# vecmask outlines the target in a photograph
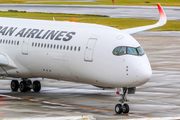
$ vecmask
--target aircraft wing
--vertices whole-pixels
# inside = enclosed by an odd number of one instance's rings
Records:
[[[166,15],[164,11],[160,5],[161,4],[157,4],[159,10],[159,14],[160,16],[159,20],[156,24],[144,26],[132,28],[127,29],[123,29],[122,31],[128,33],[128,34],[132,34],[143,31],[154,28],[162,26],[165,24],[166,24],[167,20],[167,19]]]

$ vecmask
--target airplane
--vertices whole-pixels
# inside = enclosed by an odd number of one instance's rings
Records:
[[[94,24],[60,21],[34,20],[26,19],[8,18],[0,17],[0,77],[12,77],[13,79],[10,84],[12,91],[18,91],[18,89],[22,92],[30,91],[32,88],[35,92],[39,92],[41,88],[41,84],[38,79],[48,78],[56,80],[72,81],[73,82],[89,84],[102,88],[116,88],[116,94],[120,96],[119,104],[115,105],[115,111],[117,114],[128,113],[130,109],[126,97],[127,94],[135,94],[136,87],[145,84],[152,77],[152,72],[150,64],[146,54],[141,46],[131,35],[132,34],[165,25],[167,20],[165,13],[159,3],[157,4],[160,16],[159,20],[156,24],[120,30],[112,27]]]

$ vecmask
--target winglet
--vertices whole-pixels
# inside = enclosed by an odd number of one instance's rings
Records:
[[[132,34],[143,31],[154,28],[162,26],[165,24],[166,24],[167,20],[166,14],[165,13],[160,4],[157,4],[159,12],[159,20],[156,24],[150,25],[139,27],[132,28],[126,29],[121,30],[129,34]]]
[[[166,24],[167,20],[166,15],[160,4],[158,2],[157,7],[158,5],[160,20],[159,18],[158,24],[162,25]]]

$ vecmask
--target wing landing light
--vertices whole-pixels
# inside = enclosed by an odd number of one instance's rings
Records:
[[[127,29],[123,29],[122,31],[128,33],[128,34],[132,34],[143,31],[154,28],[162,26],[166,24],[167,20],[166,14],[165,13],[160,4],[157,4],[159,11],[159,16],[160,16],[159,20],[156,24],[144,26],[132,28]]]

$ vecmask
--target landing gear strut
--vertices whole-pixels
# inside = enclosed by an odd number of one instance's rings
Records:
[[[123,94],[120,94],[118,89],[116,93],[120,95],[120,97],[121,97],[119,101],[120,103],[121,104],[117,104],[115,107],[115,110],[116,114],[127,113],[129,113],[129,105],[125,103],[124,102],[128,101],[126,97],[126,94],[128,89],[127,88],[123,88],[123,90],[122,88]]]
[[[31,91],[29,90],[33,89],[35,93],[36,92],[39,92],[41,89],[41,83],[38,81],[34,81],[32,84],[32,81],[28,79],[22,79],[21,83],[20,81],[20,84],[18,80],[12,80],[11,83],[11,87],[12,91],[17,91],[19,88],[21,92]]]
[[[33,88],[32,83],[32,81],[28,79],[26,83],[28,84],[26,85],[30,87],[27,87],[27,91],[29,91]]]

